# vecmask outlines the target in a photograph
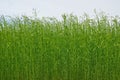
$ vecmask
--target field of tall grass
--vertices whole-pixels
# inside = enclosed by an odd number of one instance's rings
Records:
[[[53,18],[49,17],[45,18],[44,17],[40,19],[36,17],[32,18],[27,16],[17,17],[6,17],[10,19],[8,21],[5,16],[0,16],[0,80],[120,80],[120,18],[119,16],[113,17],[107,17],[107,15],[97,15],[96,14],[94,18],[91,18],[86,14],[80,17],[78,17],[72,14],[68,15],[67,14],[63,14],[62,16],[62,20],[59,20],[53,17]]]

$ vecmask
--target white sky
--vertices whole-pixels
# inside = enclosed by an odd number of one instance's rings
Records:
[[[0,16],[1,14],[8,15],[22,15],[20,14],[32,15],[32,10],[34,7],[37,11],[39,16],[45,17],[47,16],[51,17],[52,16],[58,17],[62,15],[60,14],[67,13],[73,13],[80,16],[81,15],[85,12],[91,15],[92,14],[94,14],[93,10],[96,9],[99,13],[99,11],[103,11],[110,14],[111,15],[119,15],[120,13],[120,0],[0,0]]]

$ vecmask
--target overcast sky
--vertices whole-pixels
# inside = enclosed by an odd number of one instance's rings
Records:
[[[61,14],[66,13],[73,13],[77,15],[81,15],[85,12],[91,15],[92,13],[93,15],[93,10],[96,9],[98,11],[103,11],[110,14],[111,15],[119,15],[120,13],[120,0],[0,0],[0,16],[1,14],[8,15],[19,15],[23,14],[28,15],[32,15],[32,10],[33,8],[36,9],[39,15],[40,16],[44,16],[44,17],[48,16],[52,17],[51,16],[59,17]]]

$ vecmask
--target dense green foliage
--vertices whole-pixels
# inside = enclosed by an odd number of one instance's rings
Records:
[[[114,17],[108,18],[107,16],[103,15],[96,16],[96,17],[92,19],[87,15],[81,17],[83,18],[79,18],[71,14],[69,15],[62,15],[63,19],[64,20],[58,20],[54,18],[46,18],[38,19],[37,17],[33,18],[25,16],[13,18],[8,17],[11,19],[9,21],[3,16],[0,17],[0,80],[120,80],[120,21],[119,17]]]

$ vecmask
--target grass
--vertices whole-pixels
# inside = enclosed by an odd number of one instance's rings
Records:
[[[36,18],[34,19],[30,17],[25,16],[13,18],[9,17],[10,18],[9,22],[7,21],[5,16],[1,16],[0,19],[0,80],[120,80],[120,21],[119,17],[115,17],[109,18],[105,15],[96,15],[96,17],[92,19],[87,15],[83,16],[79,18],[72,14],[68,15],[64,14],[63,16],[62,14],[63,20],[58,20],[54,18],[41,18],[43,19]]]

